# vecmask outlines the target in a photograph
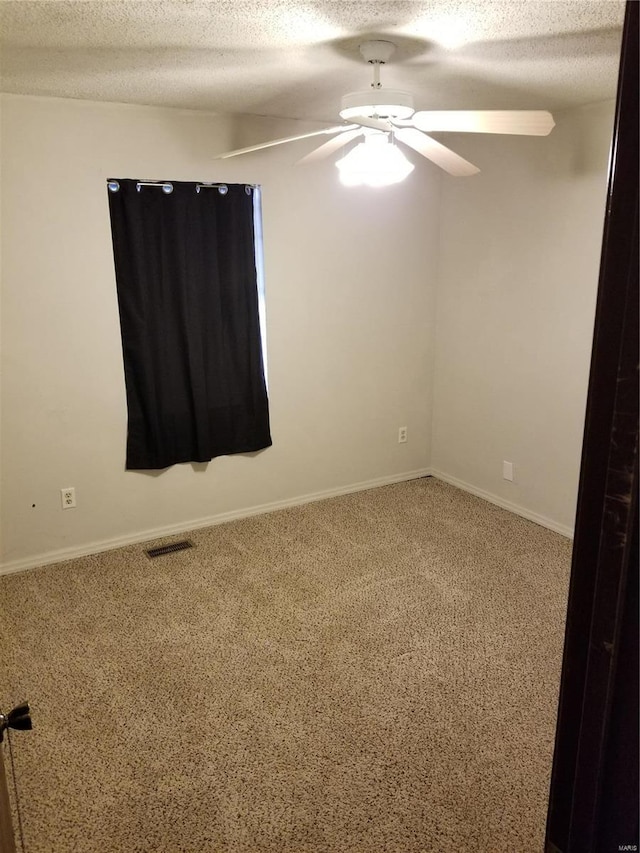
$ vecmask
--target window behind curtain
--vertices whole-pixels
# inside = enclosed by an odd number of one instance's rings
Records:
[[[259,450],[271,445],[257,281],[256,220],[260,213],[260,200],[255,188],[235,184],[220,188],[181,181],[149,186],[134,180],[118,179],[110,181],[109,201],[128,408],[127,469],[159,469],[180,462],[209,460],[217,456]]]
[[[268,375],[266,333],[266,307],[264,275],[263,238],[262,223],[261,190],[260,186],[255,186],[253,190],[254,210],[254,237],[259,309],[260,327],[262,347],[263,367],[266,385],[268,390]]]

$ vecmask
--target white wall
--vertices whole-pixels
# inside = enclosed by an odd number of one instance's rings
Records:
[[[405,185],[378,191],[341,188],[332,163],[298,168],[291,164],[315,145],[313,140],[230,161],[215,161],[212,156],[235,143],[238,128],[229,119],[200,113],[54,99],[2,96],[2,560],[6,571],[192,526],[208,520],[325,491],[336,492],[366,482],[392,480],[426,469],[429,460],[432,343],[440,174],[426,163]],[[178,465],[161,474],[125,472],[126,406],[105,178],[130,177],[261,183],[263,191],[269,381],[273,447],[257,455],[219,458],[206,465]],[[78,507],[62,511],[59,489],[75,486]],[[408,425],[409,443],[397,444],[399,425]]]
[[[434,375],[432,467],[438,475],[567,533],[573,529],[605,203],[608,158],[613,124],[613,103],[607,102],[556,115],[557,126],[548,138],[451,137],[449,144],[483,170],[473,179],[443,182],[437,302],[437,337]],[[502,478],[503,459],[515,464],[515,483]]]
[[[215,161],[212,156],[229,147],[300,130],[299,125],[246,117],[239,120],[192,112],[55,99],[2,96],[2,558],[4,571],[29,566],[320,494],[333,493],[429,470],[562,531],[570,533],[575,506],[613,113],[611,102],[557,115],[558,126],[548,139],[448,136],[450,145],[482,168],[480,176],[455,180],[422,162],[406,184],[381,191],[345,189],[337,182],[333,162],[304,168],[292,164],[317,143],[312,140],[229,161]],[[115,176],[251,182],[263,185],[269,375],[273,447],[257,455],[222,458],[205,465],[178,465],[161,474],[125,472],[126,406],[105,178]],[[79,506],[62,512],[59,489],[75,485]],[[516,464],[516,482],[502,480],[502,459]],[[409,443],[397,445],[399,425],[409,426]]]

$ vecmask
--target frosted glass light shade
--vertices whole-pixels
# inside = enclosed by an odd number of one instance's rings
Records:
[[[365,141],[358,144],[347,154],[335,163],[340,173],[340,181],[347,186],[363,185],[374,186],[385,186],[401,182],[410,174],[414,167],[390,139],[386,133],[376,133],[365,136]]]

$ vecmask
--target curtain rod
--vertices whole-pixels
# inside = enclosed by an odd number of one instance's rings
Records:
[[[173,192],[173,183],[166,181],[138,180],[136,184],[136,189],[139,193],[143,186],[155,186],[160,187],[165,194],[169,194]],[[201,189],[217,188],[220,194],[225,195],[228,191],[228,185],[223,183],[196,183],[196,192],[200,193]],[[107,179],[107,185],[110,192],[118,192],[120,188],[120,184],[117,180]],[[261,185],[253,184],[245,184],[245,192],[250,195],[252,189],[257,189]]]

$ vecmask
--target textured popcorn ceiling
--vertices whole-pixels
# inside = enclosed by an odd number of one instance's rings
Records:
[[[127,0],[1,0],[0,11],[2,90],[6,92],[121,102],[332,121],[337,117],[341,94],[370,86],[371,72],[357,50],[360,42],[370,37],[386,38],[398,44],[397,56],[381,71],[383,85],[412,91],[418,108],[543,108],[554,109],[615,97],[624,3],[620,0],[499,0],[430,0],[426,2],[300,2],[296,0],[158,0],[150,3]]]

